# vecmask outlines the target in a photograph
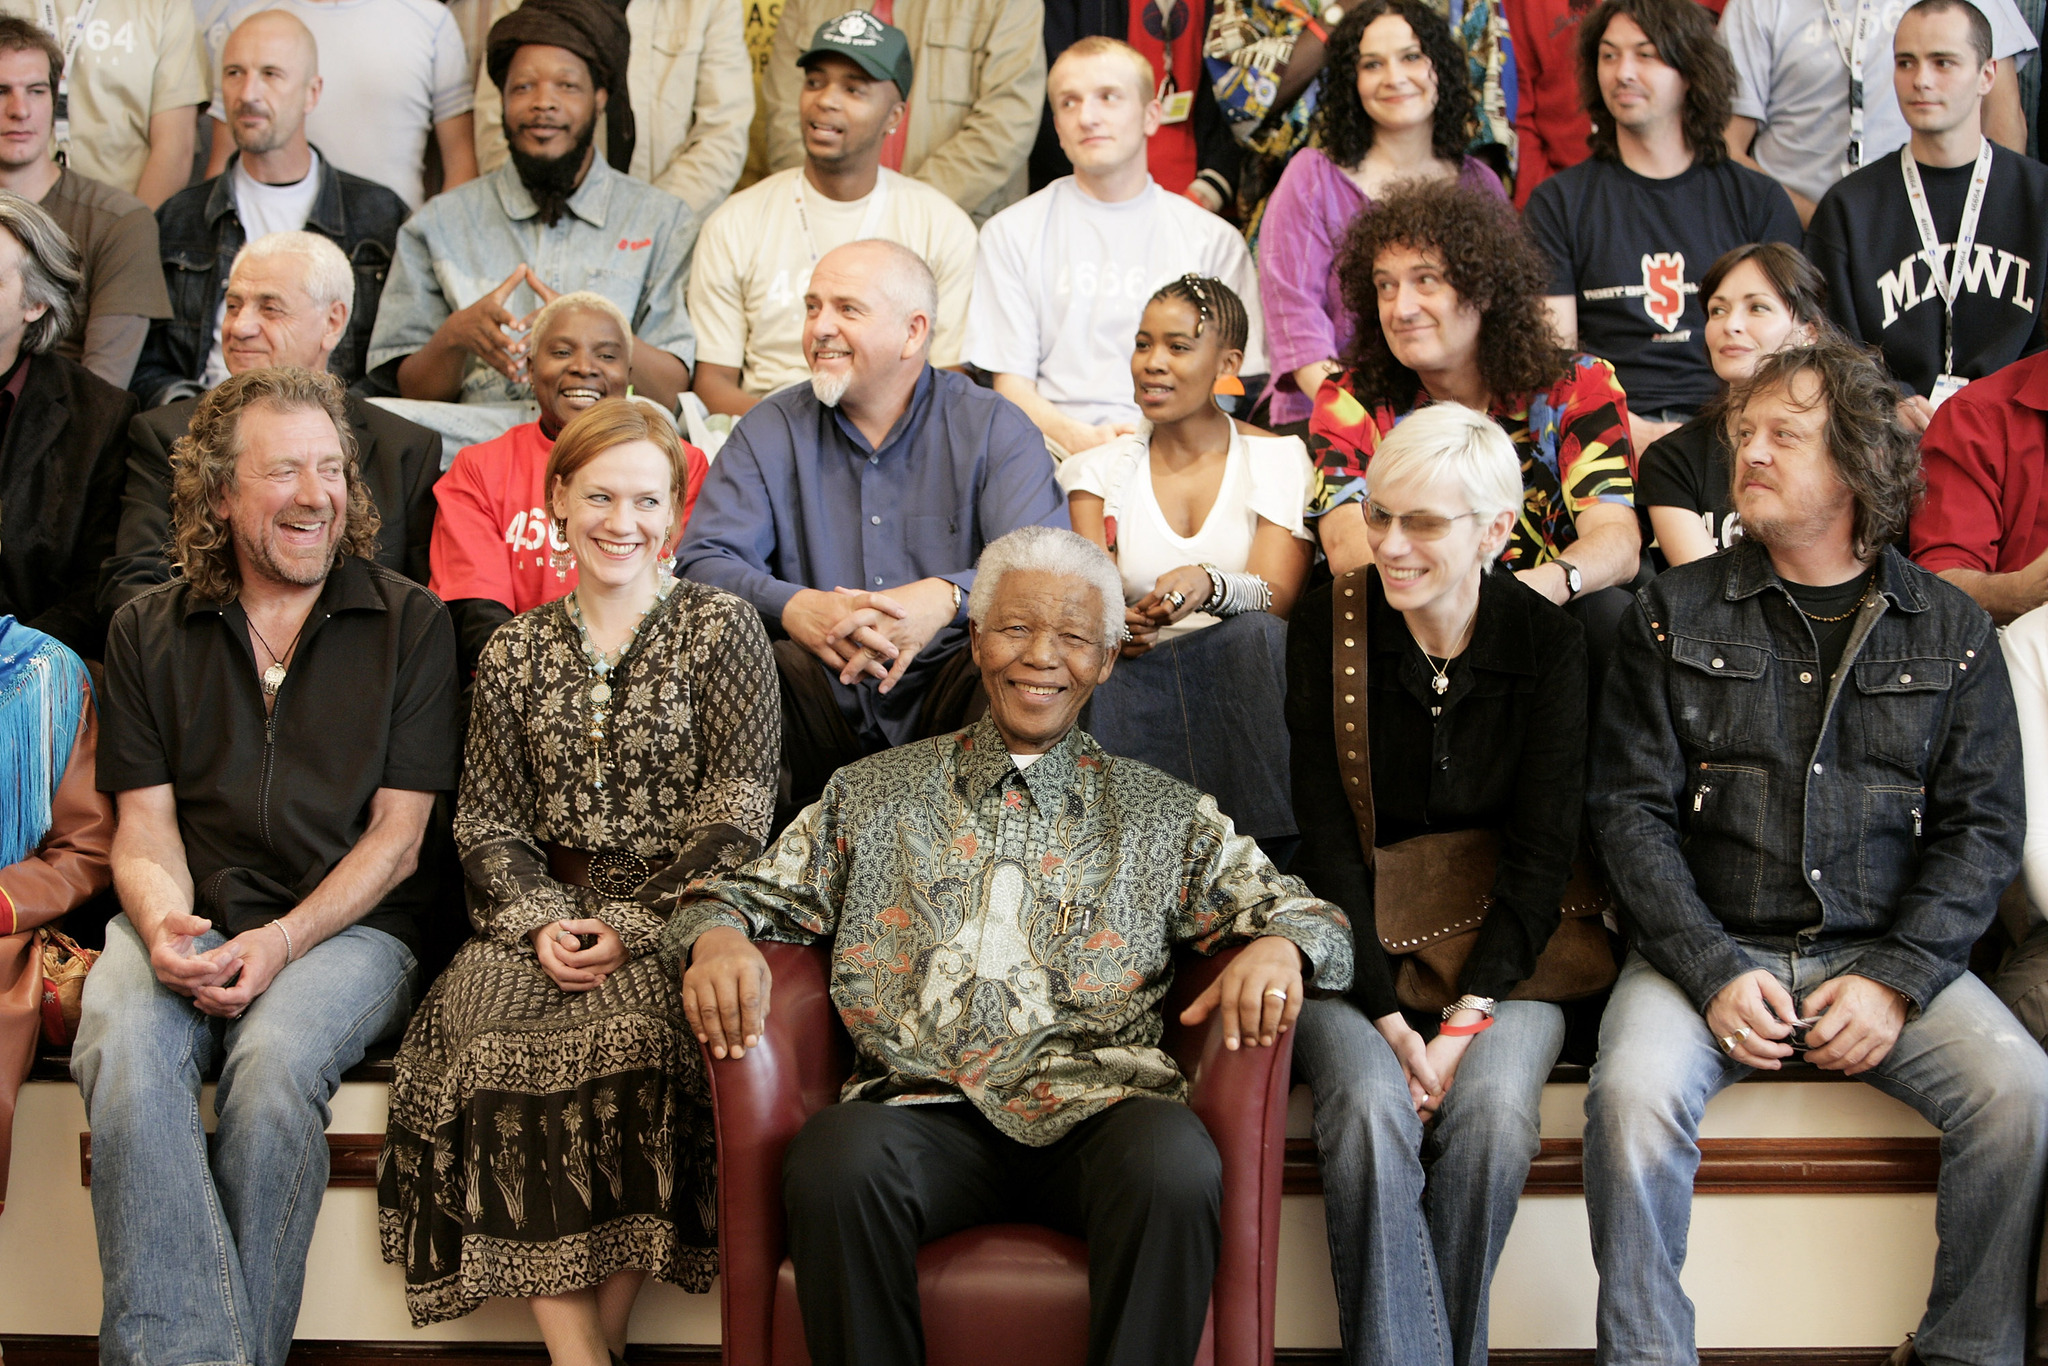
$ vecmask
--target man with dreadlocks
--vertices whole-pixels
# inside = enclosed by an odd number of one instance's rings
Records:
[[[492,173],[431,199],[402,229],[368,358],[376,378],[408,399],[486,403],[516,402],[529,396],[526,335],[533,311],[561,293],[590,289],[612,300],[631,320],[635,334],[630,379],[637,392],[669,407],[689,385],[696,340],[683,305],[683,289],[699,224],[683,201],[627,176],[635,144],[635,122],[625,83],[631,34],[619,7],[602,0],[531,0],[493,24],[487,41],[486,69],[501,91],[509,160]],[[606,120],[606,156],[598,158],[593,143],[598,118]]]

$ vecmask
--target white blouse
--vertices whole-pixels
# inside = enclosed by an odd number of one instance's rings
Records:
[[[1302,516],[1314,474],[1304,443],[1297,437],[1250,437],[1234,428],[1221,486],[1206,519],[1191,537],[1175,532],[1157,502],[1149,467],[1150,423],[1141,423],[1138,432],[1073,455],[1059,465],[1056,476],[1063,494],[1086,492],[1103,498],[1107,540],[1118,562],[1128,605],[1149,594],[1163,573],[1186,564],[1211,564],[1225,572],[1245,571],[1260,518],[1305,541],[1314,539]],[[1198,611],[1159,632],[1163,640],[1217,623],[1218,618]]]

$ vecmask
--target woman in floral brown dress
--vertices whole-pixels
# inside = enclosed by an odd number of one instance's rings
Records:
[[[406,1267],[408,1306],[416,1326],[461,1316],[491,1296],[527,1297],[555,1363],[601,1366],[621,1351],[632,1302],[648,1273],[701,1292],[716,1273],[713,1141],[700,1054],[681,1028],[677,973],[655,950],[678,889],[696,876],[733,869],[759,851],[772,811],[780,726],[773,658],[757,612],[731,594],[669,576],[662,556],[676,538],[687,464],[666,418],[633,399],[596,404],[561,432],[546,471],[552,513],[580,567],[576,591],[500,626],[480,658],[455,827],[477,933],[428,993],[397,1059],[379,1193],[384,1256]]]

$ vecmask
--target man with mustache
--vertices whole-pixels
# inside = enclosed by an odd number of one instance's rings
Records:
[[[1627,610],[1591,749],[1587,810],[1633,944],[1604,1014],[1586,1109],[1584,1188],[1600,1285],[1597,1322],[1600,1362],[1694,1361],[1692,1305],[1681,1288],[1701,1116],[1711,1096],[1756,1070],[1814,1067],[1863,1078],[1943,1130],[1935,1220],[1942,1234],[1924,1317],[1889,1362],[1990,1365],[2021,1360],[2030,1263],[2048,1148],[2048,1058],[1967,962],[2019,866],[2026,811],[2013,693],[1992,618],[1960,589],[1909,562],[1896,547],[1920,484],[1918,445],[1900,421],[1890,378],[1858,345],[1831,334],[1768,356],[1729,397],[1733,499],[1745,534],[1730,550],[1667,570]]]
[[[158,212],[160,247],[172,303],[171,318],[153,322],[130,385],[147,408],[198,395],[229,376],[222,348],[226,280],[242,245],[273,232],[309,230],[328,238],[341,249],[357,276],[350,326],[333,350],[332,370],[350,385],[364,377],[364,360],[398,229],[407,212],[404,202],[388,188],[338,170],[307,141],[304,119],[322,97],[317,48],[303,23],[285,11],[261,11],[242,22],[223,47],[221,93],[237,150],[223,174],[174,194]]]
[[[415,996],[420,933],[438,879],[418,856],[435,795],[456,786],[457,734],[453,631],[446,612],[428,591],[368,559],[379,525],[357,469],[354,433],[336,377],[290,367],[255,369],[229,379],[201,400],[179,448],[171,512],[181,577],[120,609],[111,632],[97,777],[120,811],[111,859],[121,907],[87,986],[73,1064],[94,1136],[94,1214],[105,1290],[99,1352],[106,1363],[239,1362],[284,1366],[303,1288],[306,1256],[329,1172],[322,1132],[339,1078],[375,1041],[402,1028]],[[211,1146],[201,1127],[201,1078],[220,1064]]]
[[[1042,437],[1015,404],[928,360],[937,289],[929,267],[908,247],[874,238],[826,252],[811,272],[803,342],[811,379],[765,397],[736,425],[707,478],[677,557],[681,573],[752,601],[770,626],[781,676],[784,760],[791,782],[777,825],[815,798],[835,769],[865,755],[967,724],[987,706],[965,646],[965,594],[974,587],[976,559],[987,544],[1021,525],[1068,526]]]
[[[689,386],[696,341],[682,299],[698,222],[683,201],[628,176],[635,144],[635,119],[625,84],[631,36],[624,18],[608,0],[530,0],[492,26],[485,67],[503,93],[509,160],[494,172],[432,199],[403,227],[368,358],[376,381],[410,400],[514,404],[530,396],[527,334],[535,310],[561,293],[587,289],[609,298],[630,319],[635,334],[630,375],[635,392],[670,408]],[[597,157],[593,143],[598,118],[606,119],[606,156]]]
[[[358,279],[338,245],[314,232],[280,232],[257,239],[239,250],[229,274],[221,324],[223,357],[230,376],[265,367],[288,366],[326,372],[332,354],[349,334]],[[442,437],[350,393],[344,401],[357,446],[360,474],[382,524],[375,561],[419,583],[428,582],[428,551],[436,514],[434,483],[441,470]],[[99,605],[107,614],[172,577],[166,547],[171,538],[172,449],[190,428],[200,399],[186,398],[137,414],[128,425],[126,473],[114,551],[99,572]]]

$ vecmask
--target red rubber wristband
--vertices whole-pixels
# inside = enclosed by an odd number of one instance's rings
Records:
[[[1438,1034],[1448,1036],[1464,1036],[1475,1035],[1491,1027],[1495,1020],[1490,1016],[1483,1016],[1478,1022],[1464,1026],[1445,1024],[1440,1029]]]

